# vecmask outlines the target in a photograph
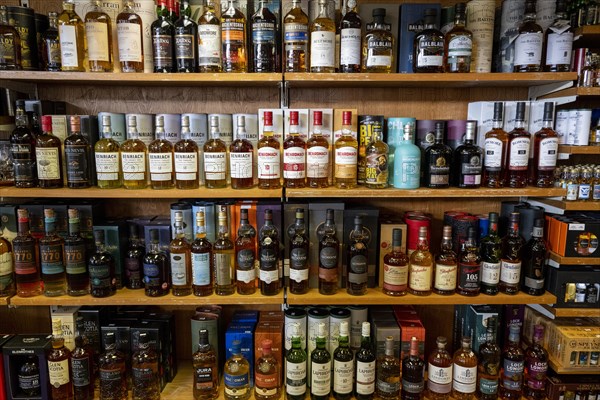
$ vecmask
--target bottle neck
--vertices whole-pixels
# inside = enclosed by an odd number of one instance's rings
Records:
[[[28,120],[27,114],[22,110],[21,109],[17,109],[15,117],[15,125],[18,127],[27,127],[29,123]]]
[[[455,15],[454,24],[454,25],[460,27],[464,27],[466,24],[466,18],[464,13],[458,13]]]
[[[273,137],[273,129],[272,125],[264,125],[263,130],[263,136],[267,138],[272,137]]]
[[[103,138],[108,139],[112,139],[113,134],[111,129],[110,126],[103,126]]]
[[[54,236],[55,234],[55,221],[54,219],[50,220],[46,219],[45,222],[45,232],[46,236]]]
[[[218,228],[218,234],[219,238],[226,238],[228,235],[228,229],[226,224],[220,224]]]
[[[100,241],[96,241],[95,244],[96,248],[96,252],[99,253],[104,253],[105,251],[105,243]]]
[[[328,11],[327,3],[319,2],[319,11],[317,19],[318,18],[329,18]]]
[[[453,244],[451,236],[450,238],[444,237],[441,243],[441,249],[442,253],[446,253],[450,251],[453,251]]]
[[[4,25],[7,26],[9,25],[8,21],[7,12],[4,8],[3,10],[0,10],[0,25]]]
[[[419,237],[417,245],[417,249],[425,251],[429,249],[428,245],[428,241],[426,237]]]
[[[292,349],[299,350],[301,349],[301,338],[299,337],[292,337],[292,342],[291,340],[292,348]]]
[[[183,225],[181,221],[177,221],[175,224],[175,235],[177,239],[181,239],[185,236],[183,228]]]
[[[364,349],[371,349],[371,343],[370,336],[365,336],[364,334],[361,338],[361,348]]]
[[[488,232],[489,236],[497,236],[498,230],[498,223],[496,222],[491,222],[489,226],[489,230]]]
[[[509,233],[510,235],[511,236],[515,237],[519,235],[519,223],[514,221],[510,223]]]
[[[220,139],[220,132],[218,127],[212,126],[211,125],[210,131],[210,135],[211,139],[216,140]]]
[[[69,229],[69,233],[71,236],[75,236],[79,235],[80,231],[80,223],[79,219],[73,220],[75,219],[70,219],[68,229]]]
[[[128,135],[128,139],[133,140],[139,140],[139,134],[137,128],[138,127],[132,126],[130,127],[129,127],[127,135]]]
[[[152,241],[150,244],[150,252],[156,254],[160,252],[160,246],[158,241]]]
[[[18,222],[18,234],[21,236],[29,236],[30,234],[30,227],[29,220],[23,220]]]
[[[162,126],[158,126],[157,125],[155,134],[157,140],[164,140],[165,136],[165,132],[163,127]]]
[[[49,17],[49,28],[54,30],[58,29],[57,17]]]

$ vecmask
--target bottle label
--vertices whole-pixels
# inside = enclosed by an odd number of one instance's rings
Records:
[[[435,289],[443,291],[452,291],[456,289],[457,281],[457,265],[447,265],[436,263],[435,269],[434,284]]]
[[[514,63],[515,66],[540,65],[542,52],[543,34],[542,32],[533,32],[529,33],[520,33],[515,40]]]
[[[480,284],[480,274],[481,264],[472,265],[463,263],[459,263],[459,279],[458,286],[462,289],[468,291],[478,291]]]
[[[577,200],[578,193],[579,189],[579,185],[576,183],[570,183],[568,184],[567,185],[567,189],[566,200],[570,200],[572,201]]]
[[[286,392],[290,395],[296,396],[306,394],[306,362],[294,363],[286,360]]]
[[[445,185],[449,184],[450,166],[450,160],[444,156],[440,156],[432,154],[429,163],[429,178],[431,184],[440,185]]]
[[[501,264],[500,262],[496,263],[492,263],[483,261],[481,265],[481,282],[490,285],[498,285],[500,278],[500,274]]]
[[[308,41],[308,26],[304,24],[292,23],[284,23],[284,37],[285,51],[304,50],[306,45]]]
[[[408,282],[408,265],[400,266],[393,266],[388,264],[384,264],[384,289],[395,291],[405,290]]]
[[[290,268],[296,270],[303,270],[307,268],[307,264],[308,258],[307,250],[304,248],[292,248],[290,251]]]
[[[88,55],[89,60],[92,61],[106,62],[110,61],[109,54],[108,25],[102,22],[85,22],[85,30],[87,39]],[[111,42],[110,46],[112,46]]]
[[[258,44],[275,44],[275,25],[273,22],[261,21],[259,22],[253,22],[251,26],[252,32],[252,37],[253,43]]]
[[[591,185],[582,183],[579,186],[578,194],[577,196],[579,200],[588,200],[589,198],[590,193],[591,189]]]
[[[510,142],[509,166],[509,170],[527,170],[528,163],[529,159],[530,141],[530,137],[517,137]]]
[[[41,267],[42,273],[47,275],[60,274],[64,272],[63,255],[63,246],[60,244],[52,244],[50,245],[40,244],[40,253]]]
[[[484,165],[488,171],[500,171],[502,164],[503,142],[496,138],[486,138],[484,144],[484,150],[485,154],[484,159]]]
[[[37,271],[37,261],[35,256],[36,252],[35,245],[32,241],[32,243],[19,244],[14,246],[13,251],[14,258],[15,262],[15,271],[16,275],[22,275],[35,274]]]
[[[369,395],[373,393],[375,389],[375,361],[369,362],[365,362],[357,361],[356,374],[356,390],[358,394]]]
[[[298,147],[292,147],[284,149],[283,158],[283,174],[285,179],[305,179],[305,162],[306,152],[304,148]]]
[[[417,44],[418,48],[417,61],[417,67],[425,67],[434,66],[441,67],[443,64],[443,59],[444,45],[443,41],[428,40],[424,37],[419,39]]]
[[[334,360],[333,378],[334,380],[333,385],[333,389],[335,393],[342,394],[347,394],[352,392],[354,383],[353,379],[354,365],[353,360],[347,361],[342,361]]]
[[[398,394],[400,390],[400,382],[386,382],[378,378],[377,383],[377,388],[378,392],[387,395],[397,398]]]
[[[448,44],[448,61],[450,64],[454,64],[458,62],[457,57],[471,57],[473,44],[470,36],[464,35],[460,35],[452,37]]]
[[[88,161],[89,154],[88,151],[88,146],[84,145],[65,145],[65,159],[67,178],[68,183],[85,183],[89,182]]]
[[[511,284],[518,284],[520,280],[521,268],[521,262],[513,262],[502,260],[501,262],[500,277],[500,281],[504,283]]]
[[[357,159],[358,153],[356,148],[349,146],[344,147],[336,148],[335,153],[335,179],[357,179]]]
[[[546,49],[547,51],[545,63],[547,65],[570,65],[571,59],[572,48],[574,36],[573,32],[564,32],[562,33],[552,32],[548,34]],[[552,26],[548,29],[552,30]]]
[[[350,260],[348,272],[348,282],[355,284],[365,284],[368,280],[368,265],[366,256],[360,254],[353,256]]]
[[[455,364],[453,366],[453,389],[459,392],[464,393],[471,393],[475,392],[476,388],[477,367],[465,367]]]
[[[324,280],[327,282],[336,282],[338,279],[338,273],[337,269],[338,263],[338,252],[336,248],[332,247],[326,247],[320,250],[319,257],[319,278]]]
[[[15,59],[14,55],[15,51],[14,44],[14,40],[11,36],[3,37],[2,45],[0,48],[0,59],[4,60],[4,63],[8,64],[9,63],[15,63]]]
[[[0,291],[4,290],[11,285],[13,281],[12,277],[13,267],[13,257],[11,252],[7,252],[0,255]]]
[[[496,395],[498,391],[498,386],[499,384],[497,379],[491,379],[481,378],[479,381],[479,389],[482,394],[489,395]]]
[[[157,374],[150,368],[140,368],[132,367],[131,371],[132,373],[132,377],[136,385],[142,386],[147,388],[152,386],[155,376],[158,378]]]
[[[539,154],[538,169],[546,171],[553,171],[556,166],[558,154],[558,138],[553,137],[551,138],[546,138],[542,139],[539,143]]]
[[[118,152],[112,152],[108,153],[104,152],[96,152],[95,154],[97,177],[98,180],[105,180],[109,181],[114,180],[118,180],[119,166],[119,156]]]
[[[158,68],[171,67],[173,62],[172,53],[173,55],[173,41],[172,36],[168,35],[152,35],[153,54],[154,66]]]
[[[340,65],[356,65],[360,66],[361,62],[361,43],[362,37],[360,28],[347,28],[341,29],[340,36]]]
[[[279,272],[277,269],[272,271],[266,271],[260,268],[259,273],[260,271],[259,278],[260,280],[268,284],[279,281]]]
[[[431,392],[444,394],[450,392],[452,387],[452,366],[446,367],[441,367],[435,366],[430,363],[428,365],[428,388]]]
[[[505,389],[509,390],[520,391],[522,387],[522,383],[524,366],[524,361],[517,361],[506,359],[504,359],[503,364],[503,375],[502,382]]]
[[[145,180],[146,164],[146,156],[144,152],[121,152],[121,157],[123,173],[123,179],[126,181],[132,181]]]
[[[250,385],[249,384],[249,374],[247,373],[242,374],[238,375],[234,375],[226,372],[224,374],[224,382],[226,387],[233,388],[238,388]],[[240,390],[234,391],[237,395],[245,393],[247,388],[244,388],[242,393]]]
[[[281,155],[279,149],[272,148],[267,146],[262,148],[258,149],[258,179],[280,179],[280,163]]]
[[[93,289],[103,289],[110,288],[111,284],[110,267],[108,263],[103,265],[89,265],[89,269],[90,285]]]
[[[172,284],[181,286],[186,285],[188,280],[187,271],[187,267],[186,258],[184,254],[170,253],[171,269]]]
[[[399,187],[413,188],[418,188],[420,183],[420,156],[414,156],[409,155],[401,157],[400,167],[398,171],[399,173],[395,172],[394,182],[394,186]],[[399,175],[399,180],[398,178],[396,175]]]
[[[40,378],[39,374],[27,375],[23,375],[19,374],[18,377],[18,384],[19,388],[23,390],[34,389],[39,389],[40,385]]]
[[[69,371],[69,361],[70,360],[66,359],[61,361],[48,361],[48,371],[50,384],[55,388],[59,388],[60,386],[68,384],[70,380]]]
[[[245,27],[243,23],[238,22],[227,19],[223,19],[221,24],[222,44],[224,50],[228,46],[231,50],[223,53],[223,60],[227,63],[234,63],[244,62],[245,60],[239,56],[238,49],[243,49],[245,45]]]
[[[325,363],[317,363],[311,361],[311,394],[318,396],[324,396],[330,394],[331,380],[331,362],[329,361]]]
[[[62,67],[79,67],[79,59],[77,42],[76,26],[59,24],[58,28],[60,45],[61,63]]]
[[[548,364],[546,361],[542,361],[531,359],[527,360],[527,369],[529,372],[529,378],[526,383],[529,388],[536,390],[545,390],[546,382],[546,376],[548,368]]]
[[[367,49],[368,51],[366,65],[368,67],[391,67],[392,65],[393,44],[392,41],[381,38],[384,40],[379,40],[380,38],[369,38],[367,44]]]
[[[71,362],[72,376],[73,382],[73,386],[78,387],[83,387],[87,386],[91,383],[90,378],[90,359],[86,357],[87,358],[78,358],[72,357]]]
[[[211,67],[214,66],[221,67],[221,30],[220,25],[206,24],[200,24],[198,28],[199,45],[198,46],[199,66],[207,66]]]
[[[328,178],[329,162],[329,152],[328,148],[321,146],[314,146],[307,149],[307,169],[306,173],[308,178]]]
[[[276,371],[275,374],[270,374],[268,375],[260,373],[260,369],[258,367],[255,376],[255,388],[256,392],[260,394],[265,396],[274,395],[277,393],[279,377],[279,371]]]
[[[367,61],[367,67],[385,67],[390,68],[392,63],[392,57],[387,55],[374,55],[372,54],[368,56]]]
[[[142,42],[141,25],[133,23],[122,22],[117,24],[118,45],[119,59],[120,62],[143,62],[142,51],[143,46]]]
[[[237,269],[236,274],[237,281],[243,282],[247,284],[256,280],[256,270],[253,268],[249,270],[243,270]]]
[[[298,283],[300,283],[309,279],[309,270],[307,269],[296,269],[290,268],[289,275],[290,280],[292,280]]]
[[[119,381],[124,378],[123,377],[123,371],[120,369],[102,369],[102,368],[99,370],[100,380],[102,384],[102,381]]]
[[[423,392],[425,385],[423,380],[422,380],[418,382],[412,382],[405,380],[407,379],[402,379],[402,388],[404,392],[419,394]]]
[[[163,286],[163,281],[161,283],[159,266],[155,264],[144,263],[143,265],[144,281],[147,286]]]
[[[325,31],[316,31],[310,33],[310,67],[314,67],[335,68],[335,50],[336,36],[335,32]]]
[[[212,153],[208,152],[204,152],[204,160],[205,180],[222,180],[226,179],[226,152]]]
[[[175,165],[176,179],[182,181],[197,180],[198,164],[198,156],[197,152],[189,153],[183,153],[175,152],[174,155],[175,161]]]
[[[60,172],[62,168],[59,161],[59,148],[48,148],[36,147],[37,171],[39,179],[45,180],[60,179]]]
[[[141,275],[139,259],[135,257],[126,257],[125,260],[126,276],[130,282],[135,281],[141,281]]]
[[[148,157],[149,159],[149,163],[150,177],[151,181],[172,181],[173,163],[173,157],[171,153],[149,153]]]
[[[414,290],[419,291],[427,291],[431,290],[432,265],[424,266],[410,264],[409,275],[409,287]]]
[[[368,154],[366,157],[365,180],[366,183],[377,184],[388,184],[388,155],[385,153],[381,153],[379,154]]]
[[[213,380],[213,376],[216,371],[214,371],[213,367],[197,367],[194,371],[194,381],[195,389],[203,391],[205,390],[209,390],[214,388]]]
[[[227,253],[216,253],[214,255],[216,275],[216,281],[217,285],[224,286],[231,285],[232,283],[231,267],[232,261],[231,259],[232,255]]]
[[[230,152],[230,170],[231,178],[242,179],[253,178],[253,152]]]
[[[86,244],[77,244],[73,245],[69,244],[65,244],[65,265],[66,273],[69,275],[85,274],[87,270],[86,265]]]
[[[467,155],[466,160],[464,156],[462,161],[461,159],[461,183],[465,185],[477,185],[481,183],[481,177],[482,169],[481,158],[479,154]]]

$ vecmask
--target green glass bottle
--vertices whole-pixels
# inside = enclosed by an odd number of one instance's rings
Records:
[[[331,356],[326,347],[325,324],[321,322],[318,326],[318,332],[316,340],[316,348],[312,351],[311,356],[311,400],[328,400],[331,389]]]
[[[307,356],[301,345],[300,327],[298,323],[292,325],[291,341],[292,347],[289,351],[286,357],[286,378],[285,382],[286,394],[288,400],[304,400],[306,394],[307,384]]]

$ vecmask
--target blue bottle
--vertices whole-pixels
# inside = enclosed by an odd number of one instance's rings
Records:
[[[419,188],[420,180],[421,154],[420,148],[413,143],[413,139],[415,131],[415,123],[409,123],[404,125],[404,132],[403,139],[396,147],[394,154],[394,164],[393,187],[400,189],[415,189]]]
[[[408,117],[392,117],[387,119],[387,126],[388,132],[387,139],[387,143],[389,147],[388,164],[388,175],[391,182],[393,180],[394,172],[394,161],[395,149],[397,145],[401,142],[403,135],[403,126],[408,123],[416,124],[416,119]]]

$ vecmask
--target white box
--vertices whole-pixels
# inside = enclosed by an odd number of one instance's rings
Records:
[[[305,142],[308,138],[309,132],[309,109],[284,109],[284,136],[286,139],[290,132],[290,116],[292,111],[298,112],[298,129],[299,135]]]
[[[494,102],[484,101],[477,102],[472,102],[468,104],[468,113],[467,120],[473,120],[477,121],[477,132],[476,145],[483,146],[486,133],[493,129],[493,124]]]
[[[513,131],[515,124],[517,101],[505,101],[504,112],[504,124],[503,129],[507,132]],[[529,126],[528,125],[529,115],[529,101],[525,101],[526,104],[525,109],[525,116],[524,114],[525,122],[525,127]]]
[[[260,108],[258,111],[259,133],[259,139],[263,137],[264,121],[264,112],[268,111],[272,112],[273,120],[273,130],[274,138],[278,140],[281,148],[283,143],[284,123],[284,110],[280,109]]]
[[[65,346],[72,351],[75,347],[76,323],[77,314],[79,307],[77,306],[51,306],[51,321],[59,320],[61,321]]]

